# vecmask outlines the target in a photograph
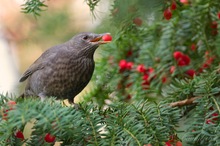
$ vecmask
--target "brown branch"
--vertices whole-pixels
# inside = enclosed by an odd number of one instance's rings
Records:
[[[171,107],[182,106],[186,105],[193,104],[196,99],[201,98],[199,97],[195,97],[187,99],[184,100],[171,103],[170,104]]]

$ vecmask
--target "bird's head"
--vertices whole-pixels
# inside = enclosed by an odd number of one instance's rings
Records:
[[[99,45],[108,43],[111,41],[106,41],[102,40],[102,37],[107,34],[109,34],[110,33],[97,34],[88,32],[85,32],[81,33],[73,37],[70,41],[71,47],[75,50],[80,54],[85,55],[89,55],[89,56],[94,54],[95,50],[99,47]]]

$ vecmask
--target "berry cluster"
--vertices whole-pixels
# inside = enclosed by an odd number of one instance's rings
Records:
[[[175,135],[171,135],[169,140],[165,142],[165,146],[182,146],[183,145],[181,141],[179,141],[178,137]],[[153,146],[150,144],[145,144],[142,146]]]
[[[8,116],[8,112],[12,110],[16,110],[16,104],[18,104],[14,101],[8,101],[7,104],[6,108],[1,111],[3,111],[2,114],[2,119],[7,121],[9,117]],[[55,141],[55,136],[54,136],[49,133],[47,133],[44,138],[45,142],[52,143],[56,142]],[[23,132],[20,130],[16,130],[14,134],[14,135],[16,138],[21,140],[22,142],[25,138]]]
[[[3,117],[2,115],[3,119],[3,120],[7,120],[8,118],[8,114],[6,113],[12,110],[14,110],[16,103],[15,101],[9,101],[8,100],[6,109],[3,109]]]
[[[187,66],[189,65],[191,60],[189,56],[179,51],[175,51],[173,54],[173,56],[177,63],[177,66],[183,67],[181,66]],[[194,69],[190,69],[185,72],[188,76],[193,77],[195,74],[196,73]],[[170,72],[172,75],[175,70],[175,66],[171,66],[170,71]]]
[[[218,23],[216,21],[212,21],[210,25],[211,30],[211,34],[214,36],[216,36],[218,33]]]
[[[120,60],[118,65],[119,67],[119,73],[123,74],[124,73],[126,74],[126,78],[123,78],[123,80],[128,80],[129,78],[129,74],[134,73],[139,73],[142,77],[142,81],[140,85],[141,85],[144,90],[149,89],[152,81],[157,78],[159,77],[161,81],[161,83],[165,83],[170,80],[167,79],[169,73],[163,72],[162,75],[156,75],[155,69],[151,66],[147,67],[143,64],[139,64],[135,65],[135,63],[131,61],[128,61],[125,59],[121,59],[123,60]],[[207,52],[205,54],[205,59],[204,63],[202,63],[200,68],[197,69],[199,70],[194,69],[190,69],[190,65],[192,61],[189,55],[183,52],[179,51],[174,51],[172,56],[174,61],[172,66],[169,68],[170,75],[174,76],[178,75],[178,73],[182,74],[182,70],[186,77],[192,78],[196,75],[197,75],[210,67],[213,62],[215,58],[215,57],[211,55]],[[118,89],[127,88],[129,88],[134,83],[120,82],[118,85]],[[197,46],[196,43],[192,43],[190,47],[191,48],[191,54],[193,55],[192,53],[196,53]],[[130,60],[129,58],[132,57],[133,52],[130,50],[125,54],[128,58],[128,60]],[[126,99],[132,99],[130,93]],[[176,69],[180,68],[179,72],[176,72]],[[126,84],[124,85],[121,84]]]
[[[123,59],[124,60],[120,60],[119,64],[120,70],[120,72],[124,72],[126,70],[131,70],[132,68],[134,63],[132,62],[127,62],[127,61]]]
[[[197,47],[195,43],[194,43],[192,44],[191,45],[191,50],[194,51],[195,51]]]
[[[175,1],[173,1],[170,6],[166,9],[164,11],[163,15],[166,20],[170,20],[171,19],[173,14],[172,15],[172,11],[176,10],[177,9],[177,5]],[[213,35],[217,35],[218,31],[217,33],[217,22],[215,21],[213,21],[211,25],[212,30],[213,28],[212,33]],[[189,3],[189,1],[187,0],[180,0],[181,3],[185,5],[188,5]],[[220,13],[219,11],[217,15],[218,19],[220,19]]]
[[[177,9],[177,5],[176,2],[173,1],[170,7],[166,9],[165,9],[163,14],[165,19],[168,20],[170,20],[172,17],[172,11],[176,10]]]
[[[137,64],[136,71],[142,74],[143,83],[142,84],[143,86],[151,84],[150,83],[150,79],[149,77],[153,74],[154,70],[152,67],[147,68],[143,65],[145,64],[139,64],[138,66]],[[124,59],[122,60],[120,60],[119,65],[119,72],[122,73],[125,71],[131,71],[133,70],[134,72],[134,63],[132,62],[128,62]],[[130,87],[130,84],[129,85]]]
[[[190,64],[191,60],[189,56],[179,51],[175,51],[173,54],[173,56],[177,63],[177,66],[181,66],[180,67],[184,66],[188,66]],[[198,70],[198,73],[200,73],[209,68],[213,62],[215,58],[215,56],[210,56],[208,52],[206,52],[205,55],[205,61]],[[193,69],[190,69],[185,72],[188,76],[193,77],[196,73],[197,72]],[[175,66],[171,66],[170,69],[170,73],[173,74],[176,68]],[[196,47],[193,43],[193,46],[191,46],[191,49],[194,51]]]
[[[216,111],[215,113],[214,113],[208,116],[210,117],[207,119],[206,120],[206,124],[214,124],[216,120],[217,122],[219,115]],[[208,109],[211,111],[215,110],[211,107],[211,108]]]
[[[190,64],[190,59],[188,55],[184,54],[183,53],[179,51],[175,51],[173,54],[174,59],[177,61],[177,65],[180,66],[186,66]]]
[[[137,71],[138,72],[142,74],[142,81],[143,79],[142,85],[143,89],[148,89],[153,76],[154,76],[154,69],[152,67],[146,68],[143,64],[139,64],[141,65],[138,65],[136,69]]]
[[[135,64],[134,62],[133,53],[130,49],[125,55],[127,58],[120,60],[118,66],[119,64],[119,72],[123,74],[125,72],[125,76],[121,79],[124,80],[128,80],[130,79],[130,75],[128,74],[139,73],[141,76],[142,81],[140,85],[141,85],[143,89],[149,89],[152,84],[151,83],[157,79],[156,82],[158,82],[158,78],[160,79],[161,83],[167,83],[173,80],[169,80],[169,75],[171,75],[171,77],[176,77],[178,76],[182,78],[193,78],[194,76],[199,74],[210,67],[211,66],[213,62],[215,57],[213,56],[205,57],[204,61],[199,67],[198,63],[195,69],[191,67],[194,66],[196,60],[197,60],[195,56],[197,56],[201,55],[201,50],[202,46],[199,40],[193,40],[189,46],[188,50],[181,49],[181,51],[177,50],[174,51],[172,55],[172,64],[174,65],[170,66],[169,73],[164,70],[165,71],[158,71],[157,69],[157,65],[153,66],[154,67],[148,66],[144,66],[147,64]],[[173,14],[178,14],[176,13],[182,9],[178,10],[178,8],[183,7],[181,8],[186,8],[190,7],[191,2],[187,0],[180,0],[179,2],[172,0],[171,2],[167,2],[167,7],[164,11],[163,15],[165,20],[169,20],[172,18]],[[216,21],[212,21],[210,27],[205,27],[212,30],[212,34],[216,36],[218,28],[218,22]],[[125,81],[119,81],[119,89],[127,88],[134,84],[133,83],[129,83]],[[133,19],[133,23],[137,26],[141,26],[142,24],[142,20],[138,17],[137,17]],[[220,12],[217,13],[217,18],[219,18],[220,20]],[[157,63],[156,58],[155,60],[154,59],[156,65]],[[129,99],[131,98],[131,95],[128,95]]]
[[[165,146],[182,146],[182,142],[177,139],[179,138],[175,135],[171,135],[169,140],[166,142],[165,141]]]
[[[16,108],[16,102],[15,101],[11,101],[11,100],[7,102],[7,105],[4,110],[4,107],[3,110],[2,119],[7,121],[9,117],[8,116],[8,112],[12,110],[15,110]],[[24,136],[22,132],[23,131],[17,130],[14,135],[15,137],[19,139],[24,140]]]
[[[208,51],[206,51],[205,56],[205,60],[201,67],[199,68],[199,72],[202,72],[210,67],[213,62],[215,58],[215,56],[211,56]]]

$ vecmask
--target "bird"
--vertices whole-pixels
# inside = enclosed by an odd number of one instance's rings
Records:
[[[68,41],[62,44],[57,45],[52,47],[48,49],[24,72],[19,81],[19,82],[23,82],[27,79],[27,83],[24,91],[21,95],[21,97],[40,97],[41,101],[48,97],[54,97],[59,100],[60,99],[68,99],[70,104],[74,104],[74,97],[82,91],[89,82],[93,74],[95,65],[94,58],[94,52],[100,45],[105,44],[111,42],[106,40],[102,40],[102,37],[106,35],[110,35],[110,33],[97,34],[89,32],[83,32],[74,36]]]

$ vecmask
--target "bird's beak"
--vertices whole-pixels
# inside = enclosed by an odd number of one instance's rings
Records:
[[[90,42],[94,42],[100,44],[104,44],[112,42],[110,41],[103,41],[102,38],[104,35],[109,34],[111,33],[105,33],[103,34],[98,34],[97,37],[96,35],[94,39],[90,40]]]

